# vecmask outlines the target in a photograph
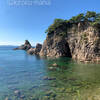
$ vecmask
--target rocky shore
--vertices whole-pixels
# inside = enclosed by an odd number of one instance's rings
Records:
[[[92,27],[89,23],[85,22],[81,22],[77,24],[71,24],[70,27],[66,27],[66,32],[66,36],[61,36],[60,34],[65,30],[62,28],[66,26],[63,25],[59,27],[54,31],[51,33],[47,34],[46,40],[44,42],[42,47],[42,44],[37,44],[35,48],[32,48],[32,47],[28,40],[25,41],[25,44],[17,48],[14,49],[17,50],[26,50],[28,54],[34,55],[32,54],[34,54],[42,56],[53,57],[73,57],[71,58],[76,59],[80,61],[100,61],[100,29],[96,27]]]
[[[81,13],[76,16],[74,16],[70,19],[69,20],[59,19],[55,19],[53,23],[53,24],[50,25],[46,31],[47,35],[47,36],[43,44],[37,44],[35,48],[32,48],[32,47],[28,40],[25,41],[25,44],[17,48],[14,49],[17,50],[25,50],[29,53],[27,54],[35,54],[40,56],[53,57],[57,57],[55,58],[62,57],[69,57],[78,61],[95,62],[99,62],[100,60],[100,13],[93,12],[89,11],[86,12],[88,13]]]

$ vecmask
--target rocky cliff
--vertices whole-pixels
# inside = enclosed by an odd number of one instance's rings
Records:
[[[47,35],[46,39],[43,44],[43,47],[41,44],[37,44],[36,48],[31,48],[30,42],[26,41],[25,44],[15,49],[19,49],[28,50],[26,51],[30,54],[36,54],[41,56],[54,57],[68,57],[82,61],[100,61],[100,13],[93,12],[89,11],[88,10],[86,14],[81,13],[76,16],[74,16],[70,19],[69,20],[57,19],[54,20],[53,24],[50,25],[46,31]]]
[[[94,27],[88,22],[86,22],[82,21],[84,22],[75,23],[67,25],[65,29],[64,27],[66,26],[63,24],[59,27],[58,26],[55,30],[48,34],[46,39],[43,44],[40,54],[40,56],[58,57],[64,57],[62,56],[71,57],[74,59],[80,60],[83,61],[100,61],[100,27]],[[62,33],[65,33],[63,36]]]

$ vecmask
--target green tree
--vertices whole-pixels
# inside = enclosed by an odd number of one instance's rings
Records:
[[[93,21],[91,22],[95,21],[96,17],[96,12],[92,11],[87,11],[85,18],[89,20],[87,21]]]
[[[74,23],[78,23],[79,22],[84,21],[84,14],[82,13],[80,14],[76,15],[78,16],[73,16],[70,20],[70,22]]]
[[[48,33],[52,33],[55,29],[59,27],[65,23],[65,20],[61,19],[55,19],[53,24],[49,26],[47,30],[44,32]]]

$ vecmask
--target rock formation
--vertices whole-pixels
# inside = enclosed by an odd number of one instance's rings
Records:
[[[18,47],[13,50],[26,50],[26,51],[30,49],[32,47],[29,41],[27,40],[25,40],[25,44]]]
[[[36,48],[31,48],[26,52],[29,54],[33,55],[34,54],[39,55],[40,51],[41,51],[42,45],[38,43],[36,46]]]
[[[31,48],[26,52],[31,55],[35,54],[35,48]]]
[[[67,27],[66,28],[66,36],[59,35],[64,32],[63,27],[64,26],[60,27],[59,27],[55,30],[47,35],[47,37],[43,44],[40,54],[40,56],[58,57],[64,57],[62,56],[71,57],[78,60],[85,61],[99,61],[100,59],[100,28],[98,27],[94,27],[89,24],[91,23],[85,22],[81,22],[79,23],[74,23],[70,25]]]
[[[66,57],[71,57],[71,55],[68,43],[67,42],[65,39],[66,38],[62,38],[56,35],[55,35],[51,37],[49,36],[47,36],[47,38],[44,42],[42,49],[40,53],[40,56],[44,56],[53,57],[59,57],[64,56],[62,57],[66,56],[64,57],[68,56]]]
[[[31,48],[30,42],[26,41],[25,44],[15,49],[27,50],[27,53],[32,54],[41,55],[39,56],[56,57],[70,57],[74,59],[76,59],[82,61],[100,61],[100,14],[95,12],[91,12],[89,11],[85,14],[82,13],[76,16],[75,16],[68,20],[59,19],[55,19],[53,24],[49,26],[47,30],[46,31],[47,35],[46,39],[43,44],[43,47],[41,44],[37,44],[36,47],[37,48]]]

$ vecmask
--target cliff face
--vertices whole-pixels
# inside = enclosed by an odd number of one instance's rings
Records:
[[[91,26],[89,23],[85,22],[81,22],[77,24],[72,24],[67,27],[66,28],[66,32],[64,28],[63,30],[63,26],[58,28],[54,31],[47,35],[47,36],[46,40],[45,40],[42,48],[40,54],[41,56],[58,57],[66,56],[67,57],[71,57],[75,59],[85,61],[85,60],[88,61],[96,61],[100,60],[100,29],[96,27]],[[63,32],[64,36],[62,34]]]

